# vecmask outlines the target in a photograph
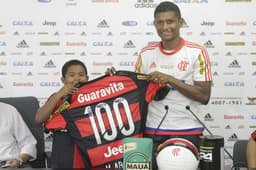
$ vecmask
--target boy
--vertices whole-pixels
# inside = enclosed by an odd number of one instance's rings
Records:
[[[60,113],[54,114],[56,110],[60,104],[67,95],[72,95],[79,89],[73,86],[79,82],[87,82],[88,80],[87,69],[83,62],[76,60],[70,60],[63,65],[62,70],[62,76],[61,80],[64,85],[59,91],[50,96],[47,102],[40,108],[38,110],[36,114],[36,119],[35,117],[37,123],[44,123],[46,128],[47,129],[53,131],[53,142],[51,160],[51,168],[84,168],[84,165],[77,148],[66,129],[65,130],[66,122]]]

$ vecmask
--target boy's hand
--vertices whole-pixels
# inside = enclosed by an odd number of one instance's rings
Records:
[[[110,75],[111,76],[115,74],[116,73],[116,69],[113,67],[109,68],[108,67],[105,73],[106,75]]]
[[[78,88],[75,87],[71,84],[67,84],[65,85],[60,89],[58,93],[63,97],[68,95],[72,95],[79,90],[78,89]]]

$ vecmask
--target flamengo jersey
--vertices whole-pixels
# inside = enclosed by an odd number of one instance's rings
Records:
[[[154,71],[162,72],[166,74],[171,75],[178,79],[187,84],[193,85],[193,81],[211,81],[212,79],[209,57],[205,48],[197,44],[190,42],[186,41],[182,38],[181,45],[175,51],[168,53],[163,50],[161,46],[161,42],[157,43],[153,43],[143,48],[140,54],[136,64],[136,72],[148,74]],[[199,110],[197,110],[199,103],[192,100],[184,96],[175,89],[171,89],[167,96],[161,101],[152,101],[149,105],[148,112],[148,116],[146,124],[146,129],[145,133],[149,134],[153,134],[165,112],[164,106],[167,105],[169,106],[169,112],[166,118],[163,122],[160,128],[157,133],[159,135],[179,135],[198,134],[202,133],[203,129],[201,125],[185,107],[189,105],[192,110],[196,113],[199,113]]]
[[[159,84],[151,83],[145,80],[146,76],[132,72],[126,71],[118,71],[114,76],[104,76],[89,82],[82,84],[77,93],[72,96],[71,104],[66,111],[62,112],[62,114],[67,124],[67,128],[71,135],[74,139],[85,162],[87,168],[93,167],[116,168],[122,168],[122,160],[123,156],[122,139],[126,137],[141,137],[144,129],[148,103],[154,99],[154,96],[160,98],[156,93],[161,87],[164,91],[167,87]]]

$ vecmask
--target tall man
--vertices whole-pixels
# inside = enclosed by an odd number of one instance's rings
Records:
[[[155,152],[158,145],[164,142],[165,140],[176,137],[185,138],[192,142],[195,146],[199,147],[199,136],[202,135],[203,127],[185,107],[188,106],[195,111],[199,104],[207,104],[209,100],[210,96],[212,76],[208,54],[205,48],[195,43],[184,40],[180,35],[180,29],[184,22],[179,8],[176,4],[166,1],[159,4],[154,11],[154,24],[157,32],[162,41],[160,42],[150,44],[142,49],[137,61],[135,71],[141,73],[149,74],[149,80],[150,80],[156,83],[167,83],[172,89],[162,101],[153,101],[149,104],[147,121],[146,124],[145,137],[149,137],[153,138]],[[157,128],[166,112],[166,108],[169,108],[167,116],[159,128]]]

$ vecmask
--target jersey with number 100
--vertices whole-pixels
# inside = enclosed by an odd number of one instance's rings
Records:
[[[149,82],[145,80],[146,76],[142,74],[126,71],[119,71],[113,76],[104,76],[86,83],[80,87],[77,93],[73,95],[71,104],[66,111],[62,113],[67,123],[67,128],[71,135],[74,139],[84,160],[87,167],[121,168],[122,168],[122,160],[123,156],[122,139],[126,137],[141,137],[144,129],[148,103],[152,101],[157,96],[161,98],[162,92],[160,97],[157,92],[158,90],[163,91],[168,87],[166,86]]]

